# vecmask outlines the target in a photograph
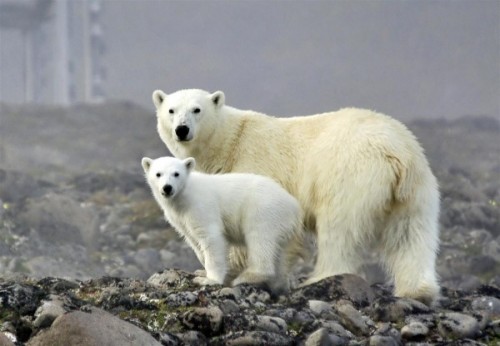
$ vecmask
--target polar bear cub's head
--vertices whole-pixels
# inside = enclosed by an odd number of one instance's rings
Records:
[[[158,130],[163,140],[172,140],[178,142],[188,142],[197,138],[198,131],[201,127],[201,123],[206,122],[207,124],[203,126],[204,130],[208,126],[212,126],[213,121],[205,121],[217,112],[224,104],[225,100],[225,96],[222,91],[218,91],[211,94],[206,91],[198,89],[187,89],[178,91],[168,95],[160,90],[154,91],[152,96],[153,102],[157,110],[158,124]]]
[[[184,188],[189,175],[195,166],[195,158],[189,158],[182,160],[172,157],[162,157],[154,160],[145,156],[141,161],[146,177],[146,179],[154,195],[158,198],[173,198],[181,192]]]

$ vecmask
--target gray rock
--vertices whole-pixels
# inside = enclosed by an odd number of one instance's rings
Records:
[[[235,300],[240,298],[241,296],[241,290],[237,287],[224,287],[216,292],[215,295],[219,298],[223,298]]]
[[[197,345],[201,346],[208,345],[208,342],[206,337],[201,332],[197,331],[189,331],[185,333],[180,333],[176,335],[181,341],[183,345]]]
[[[0,332],[0,346],[12,346],[16,345],[14,343],[16,340],[16,336],[9,332]]]
[[[481,296],[483,297],[478,297],[474,299],[471,303],[471,308],[476,311],[487,311],[491,313],[493,315],[500,315],[500,299],[495,297],[485,296]]]
[[[35,319],[33,325],[38,328],[45,328],[50,326],[56,318],[60,316],[66,312],[63,306],[64,302],[57,296],[51,295],[48,300],[43,302],[38,308],[35,313]]]
[[[336,305],[336,309],[340,318],[340,322],[341,322],[343,326],[352,332],[357,335],[369,335],[370,329],[365,320],[362,314],[351,305],[346,303]]]
[[[305,300],[312,300],[335,301],[341,299],[346,299],[352,302],[357,307],[363,307],[371,304],[375,297],[374,291],[366,281],[358,276],[350,274],[344,274],[326,278],[320,281],[307,286],[301,287],[292,294],[291,298],[293,302],[297,302]]]
[[[89,312],[75,311],[62,315],[55,320],[50,329],[41,332],[29,341],[26,345],[33,346],[74,345],[122,345],[126,346],[143,345],[157,346],[155,345],[162,345],[157,341],[147,332],[100,309],[92,307]]]
[[[154,285],[158,285],[171,287],[185,285],[189,285],[192,279],[195,277],[194,274],[183,271],[181,270],[168,269],[156,273],[150,276],[147,280],[147,282]]]
[[[317,300],[309,300],[308,303],[309,308],[313,313],[314,315],[318,317],[322,315],[323,314],[328,314],[333,312],[333,308],[332,308],[331,304],[328,303],[323,301]]]
[[[409,324],[404,326],[401,330],[401,335],[403,339],[410,340],[421,339],[426,336],[429,332],[429,328],[424,324],[420,322],[413,322]]]
[[[219,339],[223,345],[234,346],[240,345],[243,346],[258,346],[263,345],[284,346],[288,346],[294,343],[291,338],[286,336],[270,332],[262,331],[243,331],[230,334]]]
[[[378,327],[374,334],[375,335],[379,335],[383,336],[390,337],[396,341],[401,344],[402,343],[402,339],[401,334],[397,329],[393,327],[391,323],[380,323],[382,324],[378,324]]]
[[[209,307],[195,308],[187,312],[182,315],[182,321],[183,325],[192,330],[200,331],[205,335],[211,336],[216,334],[220,331],[222,324],[223,313],[219,307],[213,306]]]
[[[321,328],[309,335],[310,336],[306,339],[305,346],[339,346],[348,344],[349,340],[340,337],[329,333],[328,329],[324,328]]]
[[[221,301],[219,306],[225,315],[230,314],[236,313],[240,312],[240,308],[238,304],[234,301],[230,299],[225,299]]]
[[[178,307],[183,306],[183,307],[192,305],[198,300],[198,296],[195,293],[187,291],[186,292],[182,292],[170,294],[166,299],[167,303],[172,307]]]
[[[267,316],[263,315],[258,315],[256,325],[255,323],[255,328],[258,330],[266,331],[280,334],[284,334],[287,332],[288,328],[286,321],[278,317]]]
[[[430,308],[426,305],[418,301],[408,298],[399,298],[386,296],[388,297],[381,297],[374,302],[371,307],[371,316],[375,321],[392,322],[396,322],[404,320],[405,316],[411,313],[412,314],[426,313],[430,312]]]
[[[164,332],[163,332],[159,334],[159,340],[163,346],[180,346],[181,344],[181,339],[175,335],[170,333]]]
[[[473,317],[460,313],[453,312],[449,312],[441,315],[439,319],[438,326],[438,330],[442,337],[449,339],[457,339],[473,337],[478,334],[480,330],[478,321]]]
[[[322,327],[327,329],[331,335],[335,335],[342,339],[344,339],[348,340],[352,338],[354,338],[354,334],[344,328],[342,325],[335,321],[323,320],[321,322]]]
[[[408,324],[415,323],[419,323],[423,324],[428,328],[432,328],[434,327],[436,323],[435,319],[435,315],[431,314],[418,314],[416,315],[410,315],[405,318],[405,323]]]
[[[389,336],[375,335],[374,335],[369,338],[369,343],[367,343],[371,346],[399,346],[400,344],[398,341],[393,338]]]

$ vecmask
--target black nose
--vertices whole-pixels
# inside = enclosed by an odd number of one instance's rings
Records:
[[[186,139],[189,132],[189,127],[184,125],[179,125],[175,130],[175,132],[179,140],[184,140]]]
[[[170,196],[172,192],[172,186],[168,184],[163,187],[163,192],[164,192],[166,196]]]

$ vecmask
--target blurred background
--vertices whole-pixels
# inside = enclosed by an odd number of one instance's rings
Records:
[[[271,114],[284,115],[308,114],[348,106],[359,106],[378,110],[399,117],[455,117],[475,114],[498,115],[500,107],[500,1],[494,1],[173,1],[95,0],[0,0],[1,79],[0,100],[5,102],[59,104],[106,100],[127,100],[151,109],[150,93],[158,87],[168,92],[190,87],[226,91],[229,102],[242,108],[254,108]]]
[[[351,106],[374,109],[400,119],[416,133],[427,152],[433,169],[441,182],[443,209],[441,219],[443,244],[438,267],[445,283],[469,287],[500,278],[500,122],[500,1],[219,1],[85,0],[0,0],[0,273],[67,276],[81,279],[101,275],[146,277],[163,267],[179,267],[190,270],[200,267],[192,253],[167,227],[145,184],[139,162],[143,155],[154,157],[169,154],[156,133],[156,121],[151,100],[152,91],[159,88],[169,93],[186,87],[225,91],[227,104],[279,116],[305,115]],[[374,281],[380,280],[380,270],[374,265],[367,265],[366,274]],[[368,254],[374,264],[378,255]]]

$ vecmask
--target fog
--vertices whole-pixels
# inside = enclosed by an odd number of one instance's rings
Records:
[[[280,116],[308,114],[352,106],[374,109],[402,119],[421,117],[458,117],[466,115],[488,115],[498,117],[500,110],[500,1],[494,1],[241,1],[101,1],[100,20],[104,49],[101,62],[105,70],[105,79],[102,86],[106,99],[131,101],[152,110],[151,92],[159,87],[168,93],[183,88],[203,88],[211,91],[224,90],[227,103],[240,108],[252,109]],[[3,27],[0,33],[0,101],[11,103],[24,103],[23,45],[21,31]],[[54,99],[48,98],[36,100],[41,103],[53,103]],[[1,0],[0,4],[12,3],[12,0]],[[50,32],[49,39],[58,35]],[[29,0],[17,2],[30,4]]]

